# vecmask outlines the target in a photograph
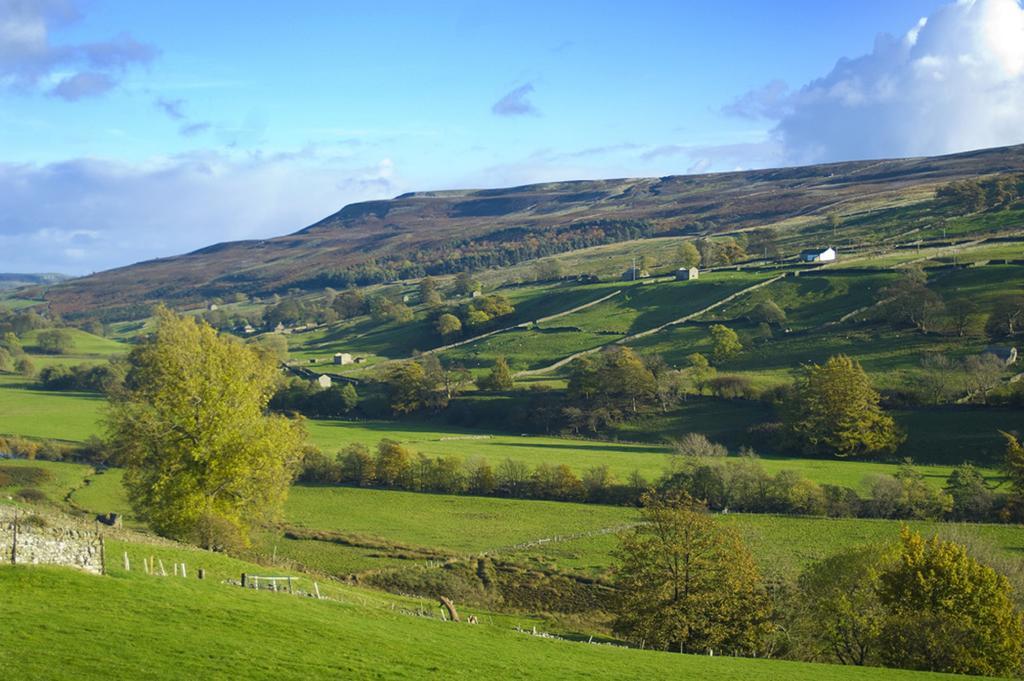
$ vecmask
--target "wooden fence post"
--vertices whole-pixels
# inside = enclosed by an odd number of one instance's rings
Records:
[[[123,555],[123,563],[125,571],[130,571],[130,564],[128,555],[126,551],[125,551]]]
[[[197,579],[201,580],[205,579],[205,569],[203,568],[198,568],[197,575]]]
[[[244,589],[247,585],[247,576],[245,572],[241,573],[241,585]]]
[[[13,522],[13,534],[11,554],[11,564],[13,565],[17,563],[17,550],[18,528],[18,515],[17,510],[15,510]]]
[[[322,598],[321,597],[318,586],[317,582],[314,582],[313,587],[314,585],[314,590],[315,596],[318,600]]]

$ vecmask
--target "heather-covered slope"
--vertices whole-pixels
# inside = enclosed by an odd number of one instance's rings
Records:
[[[155,300],[182,301],[235,292],[262,293],[294,287],[340,286],[511,264],[535,257],[598,244],[665,234],[703,234],[777,224],[840,209],[845,213],[902,205],[930,198],[932,187],[953,179],[1024,170],[1024,145],[940,157],[840,163],[794,168],[686,176],[551,183],[502,189],[409,193],[390,200],[354,204],[297,233],[268,240],[222,243],[185,255],[154,260],[85,277],[51,288],[46,295],[54,310],[63,314],[133,305]]]

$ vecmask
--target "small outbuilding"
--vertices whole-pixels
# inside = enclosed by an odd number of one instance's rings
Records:
[[[326,375],[320,375],[316,380],[317,385],[322,389],[326,389],[332,387],[332,380],[330,376]]]
[[[802,251],[799,256],[801,261],[810,263],[815,262],[828,262],[835,261],[837,254],[834,248],[828,247],[823,249],[821,248],[807,249]]]
[[[699,277],[699,270],[695,267],[688,268],[679,268],[675,274],[675,279],[678,281],[682,281],[697,280]]]
[[[337,365],[345,365],[353,363],[353,356],[349,353],[335,353],[333,357],[333,363]]]

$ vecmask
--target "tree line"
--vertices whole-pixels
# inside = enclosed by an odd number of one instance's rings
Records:
[[[894,474],[875,474],[866,478],[867,497],[848,487],[813,482],[797,470],[787,469],[770,475],[752,450],[745,450],[731,458],[725,448],[698,434],[690,434],[675,441],[670,465],[658,480],[648,481],[637,469],[621,480],[604,465],[589,467],[579,476],[570,466],[544,463],[534,466],[509,458],[495,464],[479,457],[466,459],[450,455],[432,457],[413,451],[393,439],[382,439],[373,450],[362,444],[351,444],[331,458],[317,450],[307,449],[298,478],[302,482],[439,493],[639,506],[645,493],[653,488],[663,494],[686,494],[716,511],[838,517],[945,520],[979,522],[1017,522],[1024,518],[1024,453],[1015,439],[1008,435],[1006,472],[1013,482],[1009,492],[999,492],[968,462],[955,467],[941,489],[929,484],[920,469],[905,461]]]

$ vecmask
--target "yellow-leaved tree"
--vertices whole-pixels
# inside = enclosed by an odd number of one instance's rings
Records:
[[[156,309],[156,333],[131,352],[125,391],[111,398],[106,417],[107,439],[112,451],[125,469],[124,483],[136,513],[162,535],[218,550],[246,545],[251,528],[278,515],[302,452],[305,433],[300,421],[266,413],[278,376],[273,360],[229,336],[222,336],[201,320],[179,316],[163,307]]]
[[[649,493],[643,497],[642,523],[622,537],[616,552],[615,580],[617,589],[615,631],[635,643],[651,648],[681,652],[750,655],[758,653],[768,632],[770,606],[760,574],[751,554],[734,531],[717,523],[704,507],[686,495],[670,493],[664,497]]]
[[[894,421],[881,407],[879,393],[873,389],[869,379],[859,362],[845,355],[837,355],[830,358],[822,365],[811,364],[805,368],[805,374],[794,386],[793,398],[788,405],[786,418],[790,433],[807,453],[832,454],[842,457],[894,452],[903,439]]]

